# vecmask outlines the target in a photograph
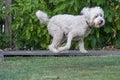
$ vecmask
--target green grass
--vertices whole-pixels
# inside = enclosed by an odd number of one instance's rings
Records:
[[[0,63],[0,80],[120,80],[120,56],[112,56],[108,55],[110,56],[83,56],[65,57],[5,57],[5,59],[4,61]]]

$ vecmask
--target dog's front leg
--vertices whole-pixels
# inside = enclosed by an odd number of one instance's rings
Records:
[[[84,48],[84,41],[82,37],[79,41],[79,48],[81,53],[87,53],[87,52]]]
[[[58,50],[60,51],[64,51],[70,49],[71,43],[72,40],[74,35],[71,33],[69,33],[68,36],[66,45],[63,47],[59,47]]]

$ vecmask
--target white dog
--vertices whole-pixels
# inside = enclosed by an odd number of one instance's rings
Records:
[[[45,13],[40,10],[39,9],[36,13],[36,17],[37,16],[41,23],[46,24],[49,32],[50,34],[53,38],[51,45],[49,45],[49,50],[55,53],[56,53],[67,50],[70,48],[72,39],[76,39],[79,40],[79,44],[80,52],[84,53],[88,52],[84,49],[84,37],[85,37],[90,33],[91,29],[92,26],[93,28],[93,26],[97,28],[99,28],[105,24],[104,15],[104,10],[103,12],[102,8],[98,7],[95,7],[89,8],[86,7],[82,9],[81,14],[83,15],[76,15],[62,14],[54,16],[53,17],[49,19],[46,13]],[[59,47],[60,43],[65,39],[63,38],[67,38],[67,42],[65,46],[61,47]]]

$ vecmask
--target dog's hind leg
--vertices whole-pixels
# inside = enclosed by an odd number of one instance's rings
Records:
[[[60,51],[64,51],[69,49],[71,45],[71,42],[74,36],[74,35],[71,31],[68,35],[67,42],[65,46],[63,47],[59,47],[58,50]]]
[[[63,38],[63,33],[61,32],[57,32],[57,33],[53,35],[53,39],[51,45],[49,45],[49,50],[55,53],[58,53],[60,51],[57,49]]]

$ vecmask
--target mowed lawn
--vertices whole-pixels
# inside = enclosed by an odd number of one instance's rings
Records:
[[[58,57],[51,56],[45,57],[39,57],[33,56],[35,57],[5,57],[4,61],[0,63],[0,80],[120,80],[120,56],[118,55],[107,55],[105,56],[80,56]]]

